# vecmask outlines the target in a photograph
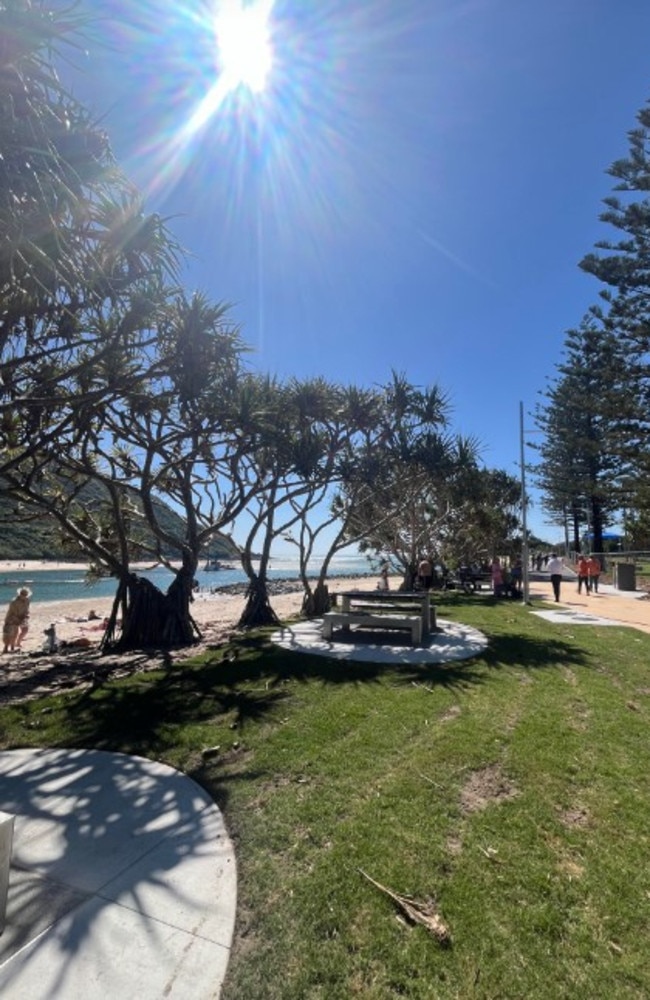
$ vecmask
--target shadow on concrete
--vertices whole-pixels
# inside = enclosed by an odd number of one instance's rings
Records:
[[[163,996],[171,983],[186,983],[187,995],[210,997],[225,975],[235,917],[236,875],[234,856],[220,813],[205,791],[188,777],[158,762],[100,751],[60,749],[7,751],[0,753],[0,775],[3,809],[16,815],[7,927],[0,939],[0,994],[8,996],[52,997]]]

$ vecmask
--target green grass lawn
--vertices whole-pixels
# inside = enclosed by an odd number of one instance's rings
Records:
[[[350,664],[288,653],[270,645],[267,634],[256,634],[164,673],[140,675],[93,690],[7,708],[0,712],[1,746],[78,746],[126,751],[165,761],[187,772],[209,790],[223,811],[236,846],[239,871],[239,901],[236,945],[223,1000],[445,998],[650,998],[650,771],[648,765],[648,722],[650,718],[650,636],[628,628],[551,625],[516,604],[450,594],[441,595],[437,614],[481,628],[491,641],[484,657],[444,667],[396,667]],[[392,901],[362,876],[360,869],[391,890],[423,902],[432,899],[452,938],[446,948],[423,926],[407,924]]]

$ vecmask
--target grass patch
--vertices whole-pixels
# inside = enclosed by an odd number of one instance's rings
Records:
[[[0,713],[1,746],[77,746],[125,751],[164,761],[187,772],[208,789],[222,809],[236,845],[240,879],[236,945],[223,1000],[304,1000],[490,997],[637,997],[650,995],[648,846],[650,835],[650,781],[647,764],[650,637],[631,629],[549,624],[516,604],[450,594],[439,595],[438,614],[482,629],[491,640],[484,657],[445,667],[348,664],[290,653],[270,645],[268,633],[260,633],[164,672],[141,675],[86,691],[3,709]],[[359,868],[400,894],[434,900],[453,940],[443,949],[424,927],[404,924],[392,902],[359,874]]]

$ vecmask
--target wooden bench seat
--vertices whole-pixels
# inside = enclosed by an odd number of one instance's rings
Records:
[[[333,628],[338,627],[349,630],[350,625],[355,624],[361,627],[372,627],[382,629],[400,629],[410,631],[412,645],[420,645],[422,641],[422,620],[420,615],[414,616],[400,616],[360,611],[350,612],[328,612],[323,615],[323,637],[331,641]]]

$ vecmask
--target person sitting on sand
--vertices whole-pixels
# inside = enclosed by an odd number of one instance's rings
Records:
[[[107,617],[93,625],[86,626],[86,628],[82,628],[83,631],[104,631],[107,629],[109,622],[109,618]]]
[[[27,588],[22,588],[17,591],[17,596],[10,602],[6,614],[3,627],[3,653],[20,650],[22,641],[28,632],[29,624],[30,603],[31,593]]]
[[[57,636],[55,623],[52,623],[48,628],[44,630],[45,639],[43,647],[43,651],[49,653],[53,653],[57,651],[59,644]]]

